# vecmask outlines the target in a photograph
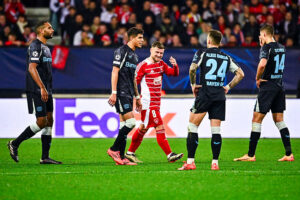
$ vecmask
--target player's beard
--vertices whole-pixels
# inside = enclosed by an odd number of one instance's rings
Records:
[[[46,39],[51,39],[53,36],[53,34],[45,34],[44,37]]]

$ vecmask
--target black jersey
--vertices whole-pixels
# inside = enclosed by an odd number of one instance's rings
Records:
[[[33,79],[29,71],[29,64],[32,63],[37,63],[37,70],[40,77],[49,94],[52,94],[52,58],[50,50],[47,46],[43,44],[40,40],[37,39],[33,41],[32,42],[28,48],[27,53],[27,61],[26,82],[26,91],[29,92],[36,93],[40,93],[40,89],[39,87]]]
[[[123,45],[114,52],[114,55],[113,66],[120,68],[119,73],[117,87],[117,95],[120,96],[134,96],[134,88],[135,70],[137,66],[138,62],[138,57],[132,49],[127,45]]]
[[[265,86],[261,89],[273,88],[277,86],[282,87],[282,78],[285,65],[285,55],[286,51],[285,47],[277,42],[271,42],[267,44],[266,44],[261,48],[260,53],[260,59],[264,58],[267,59],[267,63],[264,71],[261,78],[269,81],[265,84],[262,85]]]
[[[192,63],[197,64],[200,69],[200,85],[202,85],[202,89],[199,91],[206,93],[207,97],[212,100],[215,101],[221,100],[225,100],[225,93],[223,88],[226,74],[229,69],[233,73],[240,67],[234,62],[232,58],[225,53],[221,52],[219,48],[209,48],[205,50],[198,50],[195,54]]]

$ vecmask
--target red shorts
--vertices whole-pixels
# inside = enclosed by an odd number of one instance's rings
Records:
[[[163,125],[163,122],[160,114],[160,110],[150,109],[146,110],[142,110],[141,113],[141,119],[145,127],[145,128],[156,127],[160,125]]]

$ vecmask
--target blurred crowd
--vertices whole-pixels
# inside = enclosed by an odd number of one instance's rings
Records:
[[[259,46],[259,28],[265,24],[270,24],[274,26],[275,30],[275,39],[289,47],[296,46],[300,46],[300,0],[216,0],[212,1],[208,0],[171,0],[157,1],[153,0],[149,1],[135,0],[49,0],[49,7],[51,14],[49,19],[55,30],[55,34],[61,38],[61,44],[71,46],[96,46],[101,47],[118,46],[127,42],[126,31],[131,27],[135,26],[144,29],[145,33],[145,39],[144,46],[148,46],[153,42],[157,40],[169,47],[190,47],[197,48],[206,46],[206,38],[209,30],[214,29],[220,30],[224,36],[222,42],[222,46],[233,47],[254,47]],[[34,26],[27,21],[26,14],[26,10],[21,0],[0,0],[0,46],[14,46],[28,45],[36,36],[33,29]]]

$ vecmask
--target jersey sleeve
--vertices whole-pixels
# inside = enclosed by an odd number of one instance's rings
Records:
[[[29,55],[29,63],[35,63],[39,64],[40,62],[40,58],[42,53],[41,46],[42,45],[37,44],[33,42],[33,43],[30,44],[28,53]]]
[[[120,68],[123,63],[121,62],[123,61],[125,56],[126,56],[122,50],[120,49],[122,48],[118,48],[116,51],[115,49],[113,61],[113,66]]]
[[[195,63],[193,64],[198,64],[201,59],[201,56],[203,52],[201,51],[203,50],[198,50],[194,55],[192,62],[192,64]]]
[[[146,64],[145,62],[140,62],[142,63],[139,63],[136,69],[136,73],[135,71],[136,75],[134,76],[136,76],[136,80],[137,84],[141,84],[140,83],[144,75],[144,68]]]
[[[179,69],[178,64],[173,66],[173,68],[169,66],[164,62],[162,62],[164,71],[165,74],[169,76],[178,76],[179,74]]]
[[[269,52],[270,54],[269,47],[268,45],[265,45],[261,47],[260,52],[259,59],[265,58],[266,59],[270,58],[269,57]]]
[[[230,61],[229,70],[230,72],[235,73],[235,72],[239,67],[239,65],[230,57],[229,56]]]

